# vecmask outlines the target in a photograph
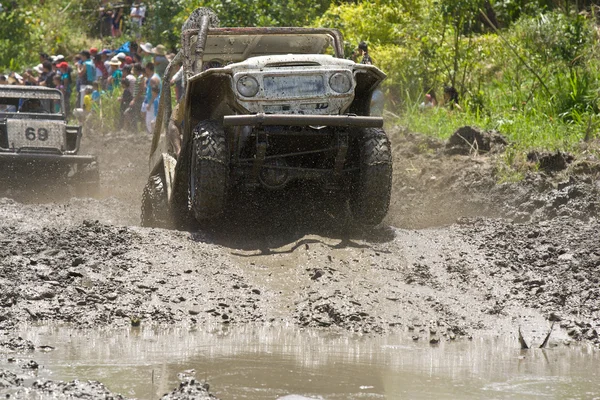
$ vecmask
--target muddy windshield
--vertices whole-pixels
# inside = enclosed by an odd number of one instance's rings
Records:
[[[62,114],[62,104],[60,95],[53,93],[41,93],[22,91],[24,92],[8,92],[0,93],[0,115],[25,113],[26,114]]]
[[[251,57],[273,55],[304,54],[323,54],[336,55],[335,44],[335,39],[332,35],[325,33],[299,34],[275,33],[256,34],[252,35],[244,34],[233,34],[229,32],[226,34],[212,33],[208,35],[204,53],[204,60],[221,60],[226,63],[243,61]],[[192,43],[196,42],[196,36],[192,36]]]

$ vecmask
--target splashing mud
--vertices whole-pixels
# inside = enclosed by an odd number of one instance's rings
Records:
[[[306,329],[347,338],[356,335],[381,338],[408,337],[419,343],[441,347],[461,338],[460,351],[468,351],[478,338],[499,334],[507,348],[519,350],[518,329],[527,343],[541,344],[555,322],[548,346],[572,354],[566,345],[578,340],[597,347],[600,326],[598,278],[600,254],[596,239],[600,233],[597,217],[600,184],[595,170],[569,175],[535,173],[518,183],[497,185],[495,174],[496,153],[461,155],[448,154],[443,144],[423,137],[395,132],[392,136],[395,160],[393,201],[385,225],[369,231],[348,228],[334,208],[323,207],[317,196],[300,187],[286,196],[258,194],[240,199],[223,223],[183,232],[139,227],[140,196],[147,177],[148,136],[127,134],[88,137],[82,144],[84,151],[100,156],[101,190],[96,197],[74,197],[66,190],[58,189],[52,197],[31,197],[25,188],[4,190],[0,203],[0,326],[6,343],[32,323],[67,323],[80,329],[120,331],[137,324],[147,335],[154,326],[197,328],[213,325],[240,329],[247,325]],[[179,390],[205,391],[201,382],[184,380]],[[276,393],[327,396],[326,392],[290,390]],[[0,378],[9,389],[18,385],[8,370]],[[218,356],[213,363],[240,363]],[[164,392],[178,383],[171,375]],[[91,385],[90,391],[102,391],[104,387]],[[0,354],[0,364],[12,356]],[[77,375],[58,375],[68,381]],[[349,397],[360,397],[360,389]],[[215,386],[215,393],[227,393]],[[99,338],[92,347],[102,345]]]

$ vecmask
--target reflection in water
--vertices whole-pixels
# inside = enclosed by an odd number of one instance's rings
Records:
[[[55,350],[49,353],[34,352],[32,357],[45,367],[39,374],[56,380],[93,379],[104,383],[113,391],[142,399],[156,398],[178,385],[177,373],[194,368],[196,378],[209,380],[212,392],[223,399],[272,399],[291,394],[323,399],[478,398],[587,398],[600,396],[599,352],[587,346],[565,347],[521,352],[516,339],[492,338],[446,342],[431,347],[426,341],[413,342],[399,335],[387,337],[352,337],[332,335],[319,331],[293,328],[244,326],[236,327],[218,326],[211,330],[191,330],[184,328],[163,329],[146,327],[120,331],[87,330],[43,326],[24,329],[21,335],[39,345],[56,346]],[[6,368],[5,359],[0,355],[0,367]]]

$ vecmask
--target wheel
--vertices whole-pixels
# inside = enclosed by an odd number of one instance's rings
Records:
[[[190,198],[191,207],[195,218],[198,222],[216,218],[223,213],[226,201],[229,177],[229,153],[225,134],[221,124],[214,121],[202,121],[195,127],[193,134],[189,180]]]
[[[354,220],[363,225],[374,226],[380,223],[387,213],[390,203],[392,179],[392,159],[390,142],[385,132],[378,128],[366,128],[363,133],[360,145],[360,157],[359,170],[354,179],[350,200],[350,209]]]
[[[149,177],[149,179],[143,191],[142,199],[141,220],[141,225],[147,227],[170,228],[171,226],[171,220],[169,212],[168,200],[167,195],[164,178],[160,173]]]

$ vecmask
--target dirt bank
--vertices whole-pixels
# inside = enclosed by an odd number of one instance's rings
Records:
[[[140,197],[146,178],[146,154],[150,139],[142,135],[114,135],[86,139],[83,148],[100,156],[102,191],[100,198],[62,199],[51,204],[3,198],[0,202],[0,327],[8,339],[14,326],[28,322],[68,322],[83,327],[153,324],[260,323],[318,327],[335,331],[374,334],[400,333],[414,336],[414,340],[452,340],[460,336],[473,337],[484,331],[515,335],[520,326],[529,342],[538,343],[555,321],[551,343],[560,344],[569,339],[599,344],[600,314],[598,281],[600,262],[598,211],[599,175],[592,169],[570,173],[532,173],[519,183],[498,185],[498,152],[474,155],[452,155],[441,142],[392,130],[395,163],[393,201],[385,225],[371,231],[351,231],[302,196],[276,199],[277,208],[240,206],[240,210],[222,226],[194,233],[142,228],[138,225]]]

